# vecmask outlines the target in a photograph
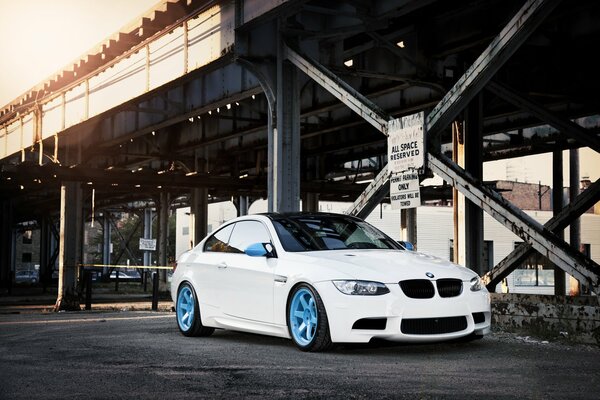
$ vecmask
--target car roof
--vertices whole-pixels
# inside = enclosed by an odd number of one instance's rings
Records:
[[[358,221],[362,221],[361,219],[351,215],[335,213],[323,212],[316,212],[300,211],[298,212],[288,212],[278,213],[274,212],[264,213],[257,214],[265,216],[272,220],[275,220],[289,218],[315,218],[330,217],[343,218],[350,219]]]

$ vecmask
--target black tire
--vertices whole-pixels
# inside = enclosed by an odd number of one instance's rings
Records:
[[[193,288],[189,283],[186,282],[181,284],[178,290],[176,305],[176,319],[179,330],[185,336],[191,337],[198,336],[209,336],[214,332],[214,328],[204,326],[202,324],[198,301],[195,290]]]
[[[326,351],[334,346],[331,340],[327,314],[321,298],[316,290],[308,284],[300,284],[293,289],[289,297],[287,306],[286,319],[289,333],[294,343],[300,350],[310,352],[315,352]],[[293,307],[299,303],[295,301],[297,296],[301,296],[304,294],[311,296],[314,300],[314,311],[316,311],[316,328],[313,334],[308,338],[297,338],[299,331],[297,322],[290,318],[292,313],[300,310],[292,310]],[[305,328],[307,332],[310,329]],[[296,330],[296,336],[294,333]]]

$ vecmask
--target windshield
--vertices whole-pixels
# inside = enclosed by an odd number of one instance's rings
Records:
[[[365,222],[342,216],[321,215],[310,215],[308,216],[296,216],[280,218],[273,221],[275,227],[281,242],[285,250],[291,252],[349,249],[403,249],[396,242],[372,226]]]

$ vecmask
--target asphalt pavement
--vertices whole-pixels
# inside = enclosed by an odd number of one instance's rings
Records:
[[[141,311],[86,311],[80,312],[0,314],[0,399],[227,399],[304,398],[327,399],[333,398],[356,399],[466,399],[471,398],[516,399],[600,399],[600,348],[552,342],[495,331],[484,339],[469,343],[443,343],[424,345],[402,345],[387,343],[339,346],[328,353],[305,353],[296,349],[289,340],[222,330],[207,338],[186,338],[177,331],[174,313]]]

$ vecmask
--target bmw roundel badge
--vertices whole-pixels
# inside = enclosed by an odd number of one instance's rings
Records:
[[[429,278],[434,278],[434,274],[430,272],[426,272],[426,276]]]

